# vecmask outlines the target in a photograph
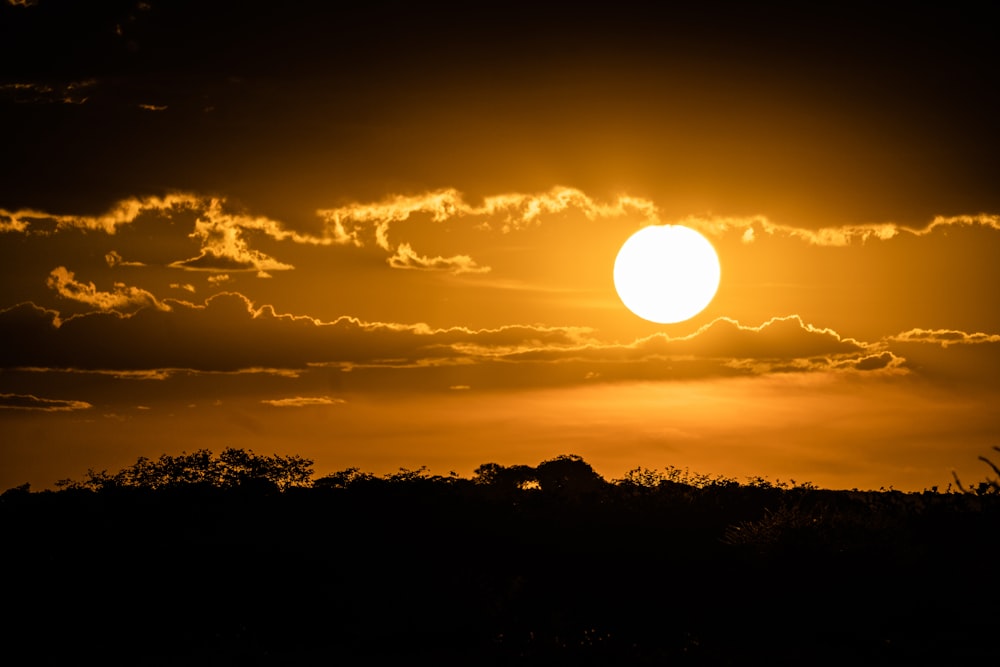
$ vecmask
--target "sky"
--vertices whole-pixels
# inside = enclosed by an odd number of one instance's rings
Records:
[[[792,10],[778,3],[524,3],[287,2],[255,7],[240,2],[3,0],[0,4],[0,384],[0,490],[27,482],[35,489],[165,453],[234,447],[313,458],[318,476],[354,466],[379,474],[427,466],[433,473],[470,475],[480,463],[534,464],[561,454],[578,454],[609,480],[631,469],[672,466],[740,479],[752,476],[838,488],[917,490],[985,479],[984,456],[1000,443],[1000,187],[1000,72],[993,64],[994,20],[973,5],[824,3]],[[611,267],[624,240],[646,225],[682,224],[703,233],[719,254],[722,280],[714,300],[693,319],[673,324],[650,323],[629,312],[615,292]]]

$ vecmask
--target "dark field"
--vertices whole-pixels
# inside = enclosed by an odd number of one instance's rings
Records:
[[[962,492],[833,491],[699,477],[668,470],[666,474],[641,471],[608,483],[577,457],[562,457],[534,466],[482,466],[474,478],[436,477],[417,470],[379,478],[353,470],[314,480],[262,473],[195,479],[95,475],[51,493],[9,489],[0,500],[5,620],[0,658],[5,664],[258,665],[405,663],[484,665],[996,664],[1000,654],[997,560],[1000,546],[1000,494],[988,482]]]

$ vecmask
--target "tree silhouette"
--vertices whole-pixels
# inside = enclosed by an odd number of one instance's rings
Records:
[[[482,464],[474,470],[474,476],[473,481],[478,484],[486,485],[500,492],[510,493],[527,488],[533,483],[538,483],[535,468],[525,465],[503,466],[493,462]]]
[[[359,467],[351,467],[344,470],[328,474],[314,481],[313,487],[319,489],[348,489],[355,485],[371,482],[377,479],[373,474],[366,472],[362,472]]]
[[[560,455],[553,459],[542,462],[535,469],[535,476],[543,492],[569,497],[577,497],[581,495],[598,491],[607,485],[606,481],[594,471],[592,467],[577,455]]]
[[[189,454],[183,452],[178,456],[162,455],[156,461],[140,456],[134,464],[113,474],[88,468],[84,481],[65,479],[55,482],[58,488],[100,491],[122,488],[155,490],[199,485],[220,488],[272,488],[283,491],[293,487],[311,486],[313,461],[298,456],[258,455],[248,450],[228,448],[215,458],[210,450],[202,449]]]

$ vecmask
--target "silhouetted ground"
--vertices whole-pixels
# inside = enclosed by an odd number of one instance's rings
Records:
[[[36,493],[14,489],[0,496],[0,534],[6,613],[0,659],[4,664],[259,665],[355,664],[392,661],[471,665],[998,664],[1000,615],[994,580],[1000,537],[1000,502],[996,493],[840,492],[721,481],[688,484],[661,478],[606,483],[579,459],[560,458],[562,477],[542,468],[481,468],[474,480],[429,476],[417,470],[382,479],[350,471],[279,492],[277,484],[245,483],[225,488],[205,483],[149,488],[121,486]]]

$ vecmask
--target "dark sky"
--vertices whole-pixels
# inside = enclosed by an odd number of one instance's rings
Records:
[[[319,191],[349,198],[375,196],[390,182],[409,190],[453,186],[467,192],[544,188],[552,181],[590,189],[629,186],[721,212],[749,213],[761,197],[783,195],[789,217],[820,207],[836,222],[875,222],[903,216],[913,223],[976,206],[996,209],[998,77],[991,55],[993,22],[984,10],[951,4],[871,8],[847,3],[791,8],[781,3],[610,3],[582,6],[564,3],[351,3],[290,2],[255,8],[239,2],[41,2],[32,7],[0,7],[0,110],[8,127],[0,199],[7,208],[41,206],[98,212],[123,196],[179,189],[224,191],[273,213],[301,202],[310,211]],[[747,190],[690,186],[692,172],[709,183],[743,177]],[[466,165],[458,182],[450,165],[476,152],[480,165]],[[580,158],[596,146],[610,155],[598,165]],[[660,134],[633,131],[663,118]],[[824,134],[843,150],[831,153]],[[665,161],[685,164],[665,171]]]

